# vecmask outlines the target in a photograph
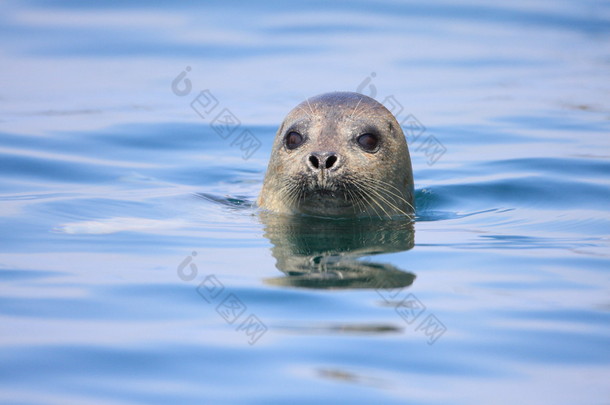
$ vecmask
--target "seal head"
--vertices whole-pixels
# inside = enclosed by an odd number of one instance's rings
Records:
[[[324,94],[308,99],[290,111],[277,132],[258,204],[261,208],[280,213],[298,213],[323,217],[368,217],[375,216],[389,218],[396,216],[410,215],[414,212],[412,168],[408,148],[402,129],[392,114],[379,102],[361,94],[349,92],[336,92]]]

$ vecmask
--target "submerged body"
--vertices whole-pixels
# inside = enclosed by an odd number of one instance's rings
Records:
[[[288,114],[277,133],[262,190],[258,199],[259,206],[264,209],[280,213],[298,213],[326,217],[389,217],[409,215],[414,213],[412,168],[407,144],[402,130],[394,117],[382,104],[371,98],[357,93],[345,92],[335,92],[317,96],[307,100],[296,107]]]

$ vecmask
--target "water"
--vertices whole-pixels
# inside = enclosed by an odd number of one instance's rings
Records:
[[[603,1],[515,2],[494,5],[474,0],[467,3],[423,2],[309,2],[300,4],[244,3],[232,8],[220,2],[192,5],[107,2],[103,5],[77,2],[7,1],[1,4],[0,171],[0,402],[10,404],[290,403],[535,404],[610,403],[610,218],[608,214],[610,159],[610,7]],[[358,89],[383,101],[390,95],[408,134],[416,184],[417,222],[356,221],[331,223],[305,219],[289,223],[260,216],[252,205],[261,186],[274,132],[288,110],[308,96],[328,91]],[[214,117],[190,105],[205,90],[218,101],[215,113],[227,107],[242,125],[224,140],[210,124]],[[259,149],[236,140],[245,128]]]

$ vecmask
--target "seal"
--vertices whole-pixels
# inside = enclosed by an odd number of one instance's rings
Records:
[[[348,92],[334,92],[320,95],[308,99],[290,111],[277,131],[262,189],[257,202],[262,209],[285,214],[303,214],[321,217],[370,217],[391,218],[397,216],[408,216],[414,213],[412,165],[404,133],[392,113],[376,100],[358,93]]]

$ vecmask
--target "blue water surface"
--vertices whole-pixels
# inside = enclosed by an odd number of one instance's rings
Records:
[[[604,1],[470,2],[358,1],[283,3],[218,2],[186,3],[42,1],[9,1],[0,4],[0,326],[0,402],[8,404],[280,404],[339,403],[362,404],[609,404],[610,396],[610,5]],[[286,113],[307,97],[333,90],[360,91],[392,107],[407,136],[414,168],[417,214],[415,223],[279,222],[262,217],[255,207],[276,129]],[[214,120],[225,108],[237,124],[227,129]]]

